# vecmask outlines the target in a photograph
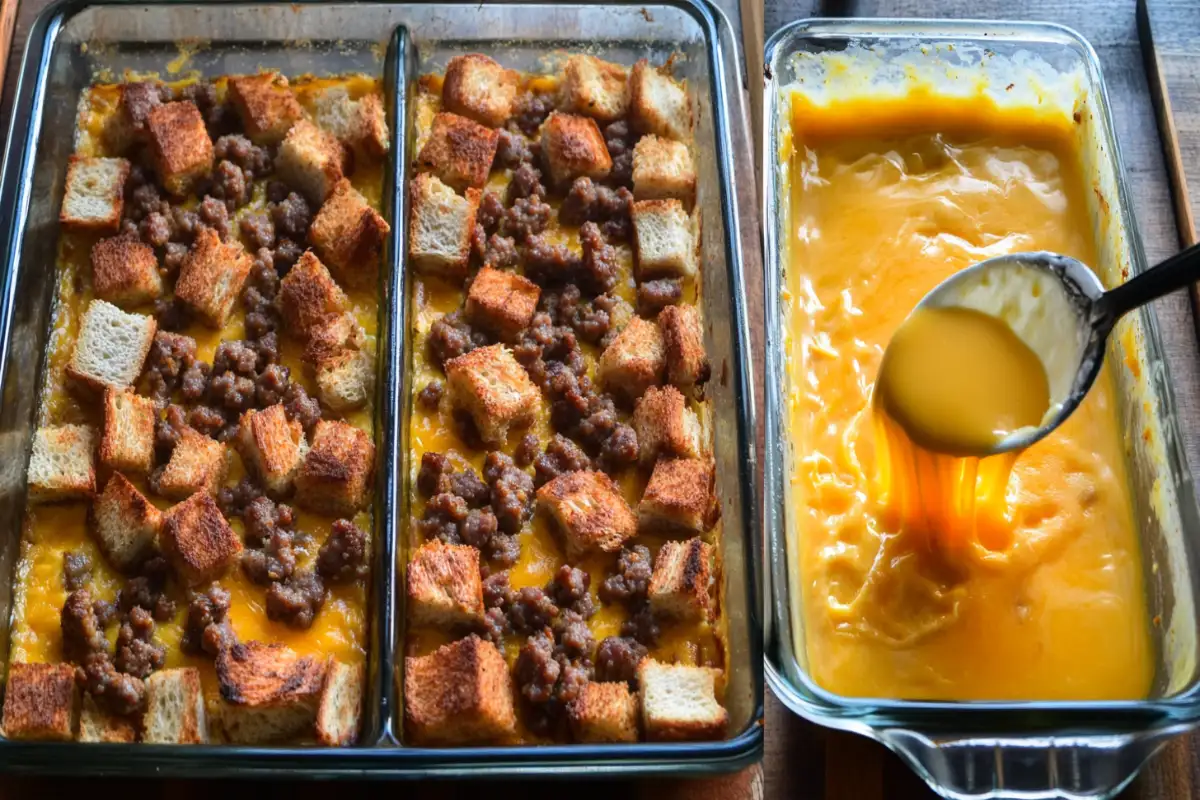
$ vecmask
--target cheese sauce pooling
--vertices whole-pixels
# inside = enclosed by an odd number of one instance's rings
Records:
[[[915,699],[1129,699],[1147,695],[1153,670],[1137,540],[1110,375],[1105,371],[1080,409],[1056,433],[1018,456],[972,460],[904,447],[904,433],[872,413],[871,398],[885,346],[922,297],[948,276],[980,260],[1005,253],[1045,249],[1096,263],[1082,177],[1069,121],[999,110],[981,101],[848,101],[818,109],[794,94],[792,125],[789,267],[786,279],[791,475],[789,489],[804,635],[802,658],[821,687],[842,695]],[[937,502],[897,494],[931,479],[950,489]],[[960,532],[948,541],[930,535],[938,529]]]

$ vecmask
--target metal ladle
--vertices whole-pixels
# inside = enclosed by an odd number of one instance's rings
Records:
[[[1046,369],[1052,404],[1038,427],[1023,427],[1000,439],[986,455],[1022,450],[1050,434],[1072,414],[1092,387],[1103,363],[1105,344],[1117,321],[1126,313],[1153,300],[1200,280],[1200,244],[1185,250],[1107,292],[1097,275],[1084,263],[1064,255],[1042,251],[1010,254],[984,260],[948,278],[927,294],[916,308],[965,307],[1002,317],[1038,355]]]

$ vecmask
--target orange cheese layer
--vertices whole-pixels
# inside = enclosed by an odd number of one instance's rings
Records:
[[[410,386],[409,467],[411,518],[420,519],[425,505],[415,486],[423,452],[448,454],[457,469],[469,464],[482,476],[486,451],[472,450],[457,434],[447,401],[433,413],[412,400],[431,380],[446,380],[442,371],[429,356],[427,345],[429,329],[440,316],[464,308],[465,291],[436,278],[412,275],[408,291],[413,340],[413,361]],[[520,558],[510,571],[511,588],[544,587],[565,561],[563,548],[550,520],[538,512],[518,536],[521,546]],[[722,621],[662,624],[659,643],[649,654],[662,661],[724,668]],[[616,568],[617,554],[593,554],[574,564],[591,575],[590,591],[597,611],[588,623],[597,643],[609,636],[618,636],[628,613],[622,604],[605,605],[599,601],[598,588]],[[405,656],[422,656],[459,637],[451,631],[410,624],[405,647]],[[426,75],[417,103],[416,132],[418,148],[440,106],[440,79]],[[612,292],[636,306],[636,283],[633,276],[633,255],[629,245],[617,244],[621,275]],[[543,447],[553,436],[548,405],[544,401],[536,421],[531,428],[511,431],[504,451],[511,456],[525,433],[534,433]],[[629,505],[636,510],[649,476],[630,468],[616,478]],[[547,200],[556,210],[544,235],[581,253],[577,227],[558,224],[557,199]],[[420,533],[410,524],[401,540],[405,549],[404,560],[423,543]],[[508,170],[493,172],[487,188],[503,196],[511,174]],[[511,668],[525,638],[510,634],[503,650]],[[641,534],[633,541],[648,547],[653,558],[666,537]],[[582,344],[592,378],[600,352],[594,345]],[[543,741],[519,723],[515,744]],[[532,75],[526,86],[545,90],[553,79]],[[685,286],[685,301],[695,302],[696,286]],[[692,407],[704,420],[707,407],[693,403]],[[715,544],[720,542],[720,522],[710,536]]]
[[[61,660],[60,612],[67,595],[62,582],[62,560],[68,552],[85,552],[93,563],[91,593],[99,599],[112,600],[125,581],[107,563],[87,529],[87,503],[29,507],[18,566],[13,615],[11,660],[18,662],[52,662]],[[237,567],[219,582],[231,593],[230,619],[240,640],[280,641],[302,654],[326,654],[351,665],[364,662],[368,644],[367,590],[362,582],[331,586],[325,603],[311,628],[300,632],[265,617],[265,587],[254,584]],[[103,418],[97,403],[81,399],[67,388],[65,369],[72,355],[81,317],[93,298],[89,252],[96,238],[64,232],[60,242],[58,290],[39,425],[78,423],[99,426]],[[106,156],[103,133],[120,97],[115,84],[93,87],[80,113],[77,153],[86,156]],[[174,621],[156,624],[154,639],[167,647],[167,667],[192,666],[200,668],[207,695],[214,697],[218,689],[211,659],[184,655],[178,647],[186,617],[186,590],[176,585],[168,588],[178,607]],[[296,79],[291,84],[301,105],[311,112],[317,93],[334,85],[344,85],[352,98],[382,90],[378,80],[360,75],[334,79]],[[244,313],[239,303],[225,328],[217,332],[195,323],[183,332],[197,340],[198,358],[210,363],[219,342],[244,338]],[[298,569],[310,568],[334,518],[298,511],[296,528],[309,538],[297,551]],[[373,344],[378,328],[378,301],[373,291],[347,291],[356,317]],[[353,185],[378,209],[382,193],[382,169],[376,165],[361,165],[352,176]],[[314,397],[315,385],[300,363],[303,346],[281,334],[280,360]],[[231,217],[234,231],[239,217],[265,209],[265,180],[256,185],[252,202]],[[369,406],[346,416],[346,421],[371,433],[375,411]],[[235,453],[227,484],[233,486],[246,472]],[[372,531],[372,513],[368,508],[353,521],[365,530]],[[144,481],[134,481],[162,509],[171,503],[149,495]],[[217,81],[218,92],[224,92],[224,79]],[[240,519],[230,523],[241,534]]]
[[[791,532],[800,582],[801,658],[819,685],[841,695],[909,699],[1132,699],[1147,696],[1154,666],[1139,552],[1111,376],[1105,370],[1084,404],[1061,429],[1017,458],[1002,502],[1001,535],[980,537],[948,549],[888,510],[870,399],[882,355],[893,333],[925,293],[951,274],[984,258],[1010,252],[1041,249],[1062,252],[1088,263],[1097,262],[1080,160],[1071,124],[1045,113],[1001,111],[986,101],[919,98],[914,102],[847,100],[819,109],[799,93],[792,96],[790,160],[790,206],[786,283]]]

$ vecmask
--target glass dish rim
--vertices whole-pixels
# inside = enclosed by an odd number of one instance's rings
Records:
[[[1085,37],[1070,27],[1056,23],[1000,20],[873,17],[848,19],[814,17],[797,20],[778,29],[765,43],[766,85],[763,125],[764,279],[766,330],[764,423],[765,427],[763,508],[767,572],[765,662],[767,685],[795,712],[827,724],[865,728],[918,724],[925,728],[985,729],[1015,731],[1112,728],[1115,720],[1143,723],[1138,728],[1166,726],[1200,720],[1200,674],[1180,693],[1165,699],[1110,701],[923,701],[843,696],[820,688],[799,664],[789,641],[792,630],[784,537],[783,450],[770,444],[782,440],[782,373],[779,239],[784,221],[780,218],[776,174],[779,92],[773,72],[788,45],[803,40],[887,39],[969,43],[986,46],[988,41],[1057,45],[1076,50],[1086,68],[1090,87],[1097,89],[1097,110],[1117,181],[1117,193],[1132,275],[1148,268],[1143,244],[1132,213],[1128,175],[1115,130],[1107,87],[1097,53]],[[1171,380],[1164,378],[1160,401],[1169,458],[1180,466],[1179,477],[1190,488],[1193,480],[1179,434],[1178,409]],[[1156,314],[1147,306],[1140,314],[1147,351],[1164,353]],[[1193,502],[1188,491],[1179,499]]]

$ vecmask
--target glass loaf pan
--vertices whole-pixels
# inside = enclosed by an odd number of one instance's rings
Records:
[[[1094,266],[1109,286],[1146,269],[1099,63],[1090,45],[1074,31],[1048,24],[914,20],[803,20],[778,31],[768,43],[764,148],[766,351],[766,429],[764,502],[769,570],[765,643],[767,682],[786,705],[809,720],[873,737],[899,753],[931,787],[946,797],[1109,797],[1130,781],[1145,760],[1169,738],[1200,719],[1195,608],[1200,519],[1178,427],[1175,400],[1153,310],[1149,306],[1124,319],[1107,355],[1118,385],[1119,413],[1127,451],[1157,662],[1151,697],[1139,702],[916,702],[836,696],[815,685],[805,665],[803,624],[785,488],[789,463],[781,295],[787,262],[788,167],[784,136],[788,123],[787,88],[801,82],[805,91],[826,96],[865,90],[903,97],[911,81],[928,81],[948,96],[984,91],[1001,105],[1052,102],[1077,120],[1086,174],[1096,191],[1087,193],[1100,263]],[[821,59],[832,52],[854,64],[854,70],[831,67]]]
[[[739,90],[736,47],[728,24],[706,0],[671,0],[652,6],[616,5],[301,3],[97,3],[63,0],[44,10],[32,28],[20,73],[0,185],[0,229],[5,255],[0,315],[0,457],[9,467],[0,472],[0,526],[0,656],[7,666],[13,576],[25,506],[26,469],[51,321],[55,261],[58,211],[67,158],[72,153],[78,95],[101,73],[118,80],[125,69],[162,72],[187,49],[186,69],[212,76],[271,68],[289,75],[358,72],[384,76],[392,138],[391,159],[385,175],[384,213],[393,227],[381,272],[376,442],[378,454],[367,684],[359,746],[337,749],[284,746],[170,746],[17,742],[0,739],[0,769],[60,773],[149,774],[165,768],[179,775],[456,776],[551,773],[692,774],[733,770],[758,758],[762,747],[762,690],[759,603],[754,581],[752,422],[738,232],[728,102]],[[732,630],[728,653],[730,738],[710,743],[515,748],[421,749],[404,747],[397,647],[403,647],[404,616],[396,601],[403,555],[395,549],[407,482],[404,442],[408,404],[404,269],[408,161],[394,156],[408,152],[406,93],[418,70],[444,64],[449,53],[479,49],[531,69],[538,54],[561,46],[664,60],[672,51],[684,54],[677,67],[690,80],[698,114],[697,138],[705,221],[705,281],[710,353],[722,381],[714,382],[715,443],[726,522],[724,608]]]

